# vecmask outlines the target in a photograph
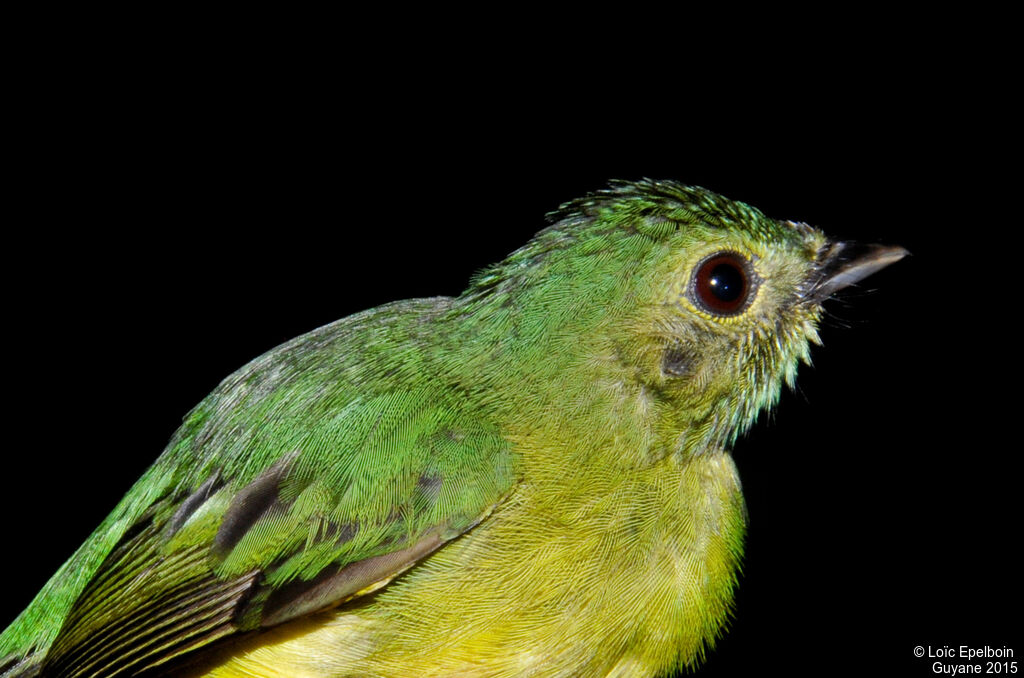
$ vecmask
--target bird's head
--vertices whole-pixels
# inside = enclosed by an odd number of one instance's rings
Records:
[[[542,338],[559,370],[547,378],[579,371],[565,369],[567,362],[592,375],[590,393],[618,392],[605,398],[630,403],[618,406],[623,416],[648,417],[658,430],[650,446],[685,455],[729,444],[754,421],[760,411],[776,402],[783,384],[794,384],[798,363],[809,361],[809,344],[818,342],[817,328],[825,299],[907,254],[902,248],[830,241],[821,231],[806,224],[771,219],[755,208],[702,189],[664,181],[614,182],[610,188],[566,204],[551,216],[554,223],[497,267],[484,272],[475,282],[479,291],[494,291],[517,299],[511,306],[522,310],[515,331]],[[590,402],[567,383],[563,395]]]

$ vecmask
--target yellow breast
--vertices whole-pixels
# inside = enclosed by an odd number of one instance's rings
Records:
[[[699,661],[727,617],[744,530],[743,504],[735,468],[729,455],[716,451],[683,462],[670,458],[626,475],[618,469],[590,469],[574,480],[553,485],[574,490],[551,493],[541,478],[529,478],[487,521],[447,546],[380,591],[336,609],[274,629],[230,650],[199,674],[217,678],[382,676],[650,676]]]

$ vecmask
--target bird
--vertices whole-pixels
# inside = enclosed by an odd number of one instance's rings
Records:
[[[187,415],[161,455],[0,637],[0,676],[69,678],[177,675],[215,678],[396,676],[655,676],[699,666],[721,636],[732,609],[747,520],[741,483],[729,450],[810,359],[826,299],[907,255],[903,247],[836,241],[806,223],[769,218],[753,206],[675,181],[615,181],[550,213],[548,226],[501,262],[477,272],[461,295],[396,301],[343,318],[276,347],[229,375]]]

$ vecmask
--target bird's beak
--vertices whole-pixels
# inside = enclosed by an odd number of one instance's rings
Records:
[[[907,250],[899,246],[871,244],[861,244],[854,242],[832,242],[827,245],[819,255],[817,264],[803,298],[808,303],[821,303],[836,292],[856,283],[909,254]]]

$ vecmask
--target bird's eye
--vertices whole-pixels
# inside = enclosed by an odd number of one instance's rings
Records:
[[[705,259],[699,264],[693,277],[691,297],[698,306],[709,313],[720,316],[734,315],[746,309],[753,298],[756,290],[756,277],[746,259],[733,252],[726,251],[713,254]]]

